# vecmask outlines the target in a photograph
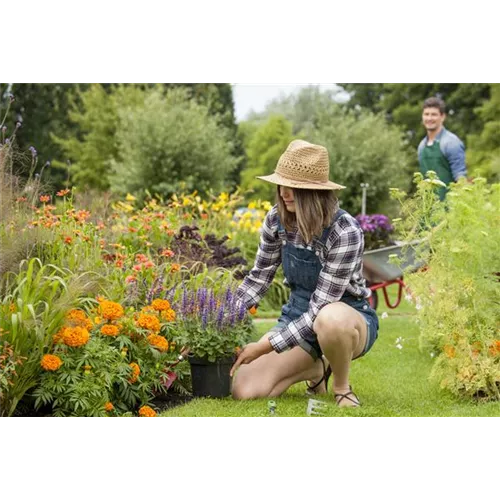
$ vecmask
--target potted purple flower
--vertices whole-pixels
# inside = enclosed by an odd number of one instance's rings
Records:
[[[190,353],[188,359],[191,369],[193,395],[200,397],[225,397],[229,395],[231,388],[230,369],[236,358],[236,351],[248,342],[253,329],[252,323],[245,306],[236,300],[234,290],[228,289],[226,291],[217,293],[212,289],[202,287],[195,291],[185,288],[177,304],[173,306],[177,312],[175,341],[189,349]]]
[[[395,244],[392,237],[394,229],[388,217],[382,214],[374,214],[372,215],[358,215],[356,218],[360,225],[364,233],[365,243],[365,250],[370,250],[377,249],[393,245]]]

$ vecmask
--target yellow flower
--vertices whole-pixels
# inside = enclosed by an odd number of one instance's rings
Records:
[[[256,203],[254,202],[250,202],[248,205],[248,209],[251,210],[256,209]]]
[[[135,201],[136,199],[136,197],[135,197],[129,193],[128,193],[125,199],[127,200],[125,201]]]
[[[54,371],[58,370],[61,366],[63,364],[61,359],[57,356],[55,355],[47,354],[42,357],[41,363],[40,363],[42,368],[47,371]]]

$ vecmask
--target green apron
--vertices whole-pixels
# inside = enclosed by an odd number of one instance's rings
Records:
[[[447,160],[441,151],[439,141],[435,140],[431,146],[425,146],[422,151],[421,155],[420,172],[425,176],[427,171],[432,170],[436,172],[438,176],[438,178],[448,186],[452,182],[454,181],[450,167]],[[447,187],[440,187],[438,191],[440,200],[443,201],[449,188]]]

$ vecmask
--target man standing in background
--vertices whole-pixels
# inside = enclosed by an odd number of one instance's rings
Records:
[[[420,172],[425,176],[427,171],[432,170],[436,172],[440,180],[446,184],[446,187],[442,187],[438,190],[440,201],[444,200],[448,187],[451,182],[455,182],[461,177],[467,177],[467,172],[465,162],[465,148],[463,143],[457,136],[446,129],[443,124],[446,117],[445,110],[445,104],[443,100],[437,97],[432,97],[425,100],[423,107],[422,121],[427,133],[418,146],[418,155],[420,167]]]

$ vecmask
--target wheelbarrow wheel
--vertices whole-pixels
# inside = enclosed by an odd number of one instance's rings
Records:
[[[372,290],[372,294],[371,295],[368,299],[369,304],[372,309],[376,310],[378,306],[378,294],[376,290]]]

